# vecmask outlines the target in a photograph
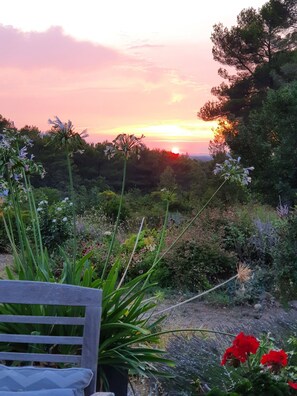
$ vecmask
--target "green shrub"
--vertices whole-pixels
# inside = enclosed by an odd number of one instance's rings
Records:
[[[58,189],[47,187],[40,187],[35,189],[34,190],[34,195],[36,203],[41,202],[39,201],[45,200],[47,201],[49,205],[51,205],[60,201],[61,197],[61,193]]]
[[[278,229],[278,234],[279,238],[274,250],[273,251],[273,270],[276,296],[286,301],[297,297],[297,209],[296,207],[288,219],[283,220]]]
[[[73,203],[66,197],[65,199],[57,203],[51,205],[45,200],[40,201],[37,208],[42,238],[44,245],[50,252],[56,250],[72,236],[73,229],[72,228],[72,216],[71,212]]]
[[[208,396],[257,396],[287,396],[294,395],[295,392],[283,381],[282,382],[276,378],[273,377],[266,372],[259,372],[252,375],[244,380],[239,384],[234,387],[234,391],[226,392],[215,389],[206,394]]]
[[[108,190],[99,194],[99,201],[100,207],[103,213],[113,221],[115,221],[117,217],[119,207],[120,203],[120,196],[113,192],[109,190]],[[129,215],[129,212],[127,207],[124,201],[123,200],[120,216],[120,220],[122,221],[126,220]]]
[[[225,307],[229,305],[231,301],[230,296],[226,292],[222,291],[213,291],[213,292],[207,295],[206,298],[207,303],[213,306],[218,307]]]
[[[248,262],[251,266],[260,265],[271,266],[272,260],[272,250],[276,241],[276,222],[275,211],[262,205],[250,204],[251,205],[237,206],[229,208],[224,212],[222,217],[223,227],[223,243],[225,248],[229,251],[234,251],[239,259],[239,260]]]
[[[222,249],[218,242],[200,244],[194,241],[184,241],[178,245],[179,246],[167,255],[163,260],[159,267],[157,275],[162,286],[171,286],[180,289],[181,287],[190,291],[198,291],[207,289],[222,280],[230,277],[236,267],[236,260],[234,256]]]
[[[144,249],[149,251],[153,251],[156,249],[157,241],[158,234],[157,234],[156,230],[152,230],[146,229],[142,231],[141,232],[138,238],[138,244],[137,242],[136,252],[139,252]],[[126,239],[122,245],[122,251],[131,254],[133,250],[137,238],[137,234],[133,234],[128,238]]]

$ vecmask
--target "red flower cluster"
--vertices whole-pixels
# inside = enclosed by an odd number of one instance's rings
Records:
[[[288,385],[292,388],[296,390],[297,390],[297,383],[291,382],[293,381],[288,381]]]
[[[248,359],[251,354],[255,354],[260,346],[260,342],[253,336],[249,335],[245,335],[242,331],[241,333],[237,335],[233,342],[231,347],[227,348],[223,356],[221,363],[223,365],[228,364],[234,367],[239,367],[241,363],[245,363]],[[262,355],[260,363],[268,368],[272,374],[280,375],[282,368],[288,365],[288,356],[286,352],[282,350],[271,350],[267,353]],[[288,387],[297,391],[297,383],[292,381],[285,376],[283,377],[279,377],[282,382],[286,379]],[[248,368],[252,371],[251,367]],[[262,369],[260,372],[264,371]]]
[[[249,354],[255,354],[259,347],[260,343],[255,337],[250,335],[246,335],[242,332],[236,336],[233,342],[232,346],[226,349],[222,359],[221,364],[224,365],[228,362],[234,367],[238,367],[240,363],[244,363],[248,358]]]
[[[272,350],[268,353],[263,355],[260,362],[262,362],[260,363],[267,366],[275,373],[279,372],[281,368],[286,366],[288,362],[288,357],[287,353],[283,350],[275,351],[276,350]]]

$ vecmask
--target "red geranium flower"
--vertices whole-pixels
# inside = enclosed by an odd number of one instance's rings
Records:
[[[292,388],[296,390],[297,390],[297,383],[291,382],[293,381],[288,381],[288,385]]]
[[[287,365],[288,361],[288,356],[284,350],[274,351],[276,350],[271,350],[268,354],[264,354],[261,359],[261,364],[268,366],[273,372],[277,373],[283,367]]]
[[[255,337],[250,335],[246,335],[242,332],[238,334],[233,342],[233,345],[237,347],[242,353],[247,354],[255,354],[257,351],[259,347],[260,343]]]
[[[246,335],[242,332],[238,334],[233,342],[233,345],[225,351],[221,364],[224,365],[228,362],[235,367],[237,367],[241,361],[243,364],[248,358],[251,353],[256,353],[258,348],[260,344],[258,340],[254,336]]]
[[[223,356],[221,363],[221,365],[225,365],[228,362],[231,366],[236,367],[237,367],[240,365],[240,361],[241,361],[237,350],[234,346],[230,346],[232,347],[227,348]]]

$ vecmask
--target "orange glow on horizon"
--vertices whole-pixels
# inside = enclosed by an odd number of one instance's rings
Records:
[[[93,142],[102,142],[106,140],[111,141],[119,134],[123,133],[132,134],[139,137],[143,134],[145,137],[143,142],[149,149],[159,149],[169,151],[178,154],[209,154],[208,149],[209,141],[213,139],[213,129],[217,126],[217,122],[206,122],[199,120],[190,121],[182,120],[168,120],[166,123],[157,125],[151,124],[126,125],[120,128],[115,128],[95,133],[90,129],[88,129],[89,135],[88,141]]]

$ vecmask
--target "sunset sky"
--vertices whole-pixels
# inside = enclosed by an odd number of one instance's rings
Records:
[[[106,139],[111,140],[119,133],[145,134],[144,142],[147,146],[177,151],[192,154],[207,154],[213,123],[204,123],[196,117],[197,110],[211,97],[210,89],[221,81],[217,74],[218,64],[212,60],[210,35],[214,24],[220,22],[227,26],[236,25],[236,16],[244,8],[252,6],[257,8],[264,4],[264,0],[169,0],[9,0],[1,4],[0,25],[0,114],[14,121],[18,129],[26,124],[38,126],[43,132],[49,129],[48,120],[56,115],[64,121],[71,119],[78,131],[87,128],[89,135],[88,141],[101,142]]]

